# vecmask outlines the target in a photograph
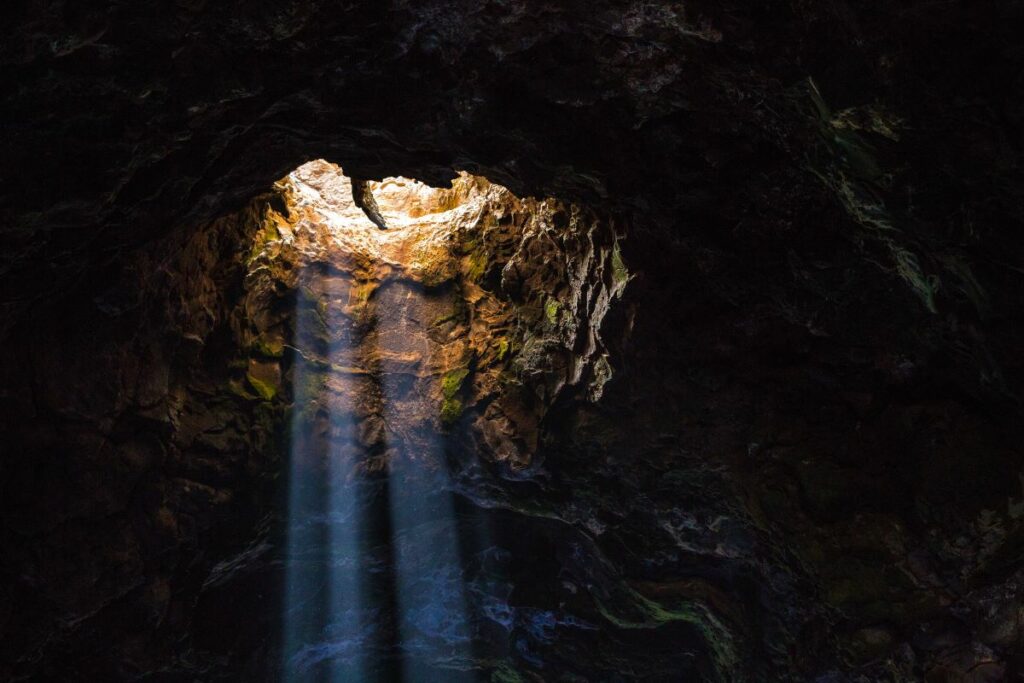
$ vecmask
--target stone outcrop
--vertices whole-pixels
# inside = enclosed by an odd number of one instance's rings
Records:
[[[537,449],[541,420],[558,397],[575,388],[580,396],[596,400],[613,371],[599,331],[613,299],[620,296],[628,279],[613,225],[582,207],[553,200],[519,199],[504,188],[466,174],[455,180],[450,190],[434,189],[400,178],[372,184],[389,226],[388,232],[372,232],[339,168],[326,162],[309,162],[277,185],[285,211],[267,210],[249,264],[244,307],[249,326],[238,331],[242,347],[255,350],[235,381],[240,390],[272,399],[297,363],[306,366],[297,373],[337,394],[365,396],[340,378],[376,372],[387,375],[391,366],[413,381],[405,390],[413,397],[399,428],[403,433],[439,431],[470,422],[480,456],[519,469],[527,467]],[[315,398],[330,403],[330,395]]]

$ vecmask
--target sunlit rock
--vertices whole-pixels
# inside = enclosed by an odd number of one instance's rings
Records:
[[[520,199],[504,188],[464,173],[447,188],[434,188],[402,177],[367,183],[389,228],[379,231],[352,198],[351,181],[333,164],[316,160],[301,167],[276,185],[287,209],[264,214],[249,267],[247,300],[265,302],[246,306],[250,311],[266,307],[268,293],[294,293],[298,304],[293,321],[279,321],[270,329],[257,319],[247,334],[265,356],[264,339],[291,335],[292,361],[309,366],[308,372],[323,372],[328,391],[352,392],[347,375],[398,372],[408,379],[392,407],[403,421],[393,429],[410,435],[470,424],[487,449],[480,454],[520,468],[527,466],[537,445],[537,428],[548,407],[567,389],[601,386],[613,373],[599,331],[611,302],[620,295],[627,279],[612,226],[584,208],[552,200]],[[343,356],[329,350],[334,338],[345,338]],[[271,390],[249,378],[263,395]]]

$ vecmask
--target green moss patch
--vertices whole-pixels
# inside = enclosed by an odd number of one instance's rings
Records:
[[[467,256],[466,278],[472,282],[479,282],[486,271],[488,261],[487,256],[482,249],[478,249]]]
[[[278,394],[278,387],[268,382],[259,379],[250,372],[246,376],[248,383],[256,392],[259,396],[265,400],[271,400]]]
[[[443,398],[440,415],[442,423],[446,426],[450,426],[456,422],[462,414],[464,407],[463,403],[458,397],[465,379],[469,374],[468,368],[458,368],[447,373],[442,377],[442,392]]]
[[[228,383],[228,391],[232,394],[246,400],[252,400],[257,397],[249,392],[246,383],[238,379],[231,379]]]
[[[558,300],[552,297],[546,301],[544,309],[545,317],[550,325],[557,325],[558,322],[561,305]]]
[[[504,360],[510,349],[510,343],[508,339],[502,336],[497,342],[497,358],[499,361]]]
[[[267,220],[255,236],[252,247],[246,265],[250,265],[262,252],[268,243],[280,240],[281,236],[275,223],[271,220]]]
[[[270,358],[282,358],[284,351],[284,344],[282,340],[278,339],[272,339],[261,336],[254,341],[252,345],[252,351],[259,355]]]
[[[468,376],[469,372],[468,368],[458,368],[445,374],[442,379],[442,393],[446,399],[455,397],[461,388],[464,379]]]
[[[733,637],[729,629],[710,608],[698,600],[683,600],[676,606],[668,607],[642,595],[631,588],[624,586],[620,596],[624,601],[614,609],[595,595],[595,605],[600,613],[611,623],[621,629],[649,629],[673,622],[686,622],[697,628],[711,648],[718,666],[720,680],[736,680],[729,676],[737,670],[738,655]]]
[[[612,275],[615,284],[620,287],[629,281],[629,273],[622,258],[620,247],[616,241],[611,256]]]
[[[502,662],[492,673],[490,679],[491,683],[525,683],[525,679],[515,670],[511,664]]]
[[[462,401],[456,398],[446,398],[442,403],[440,415],[442,423],[446,426],[450,426],[457,422],[463,411],[464,407]]]

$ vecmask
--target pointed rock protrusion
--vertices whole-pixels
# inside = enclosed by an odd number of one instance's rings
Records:
[[[386,221],[381,214],[379,208],[373,195],[368,181],[355,178],[352,178],[351,182],[352,186],[352,193],[354,202],[367,216],[377,227],[383,230],[387,229]]]

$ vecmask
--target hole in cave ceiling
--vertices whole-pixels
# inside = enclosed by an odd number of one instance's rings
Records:
[[[302,164],[282,181],[292,190],[293,205],[299,207],[313,207],[329,217],[331,229],[336,232],[380,228],[384,231],[399,231],[427,223],[437,228],[452,217],[450,213],[478,199],[491,184],[486,179],[463,172],[456,177],[449,188],[433,187],[413,179],[402,177],[389,177],[379,181],[359,181],[346,176],[340,166],[320,159]],[[383,220],[383,227],[378,222],[378,218]],[[383,234],[376,237],[387,239]]]

